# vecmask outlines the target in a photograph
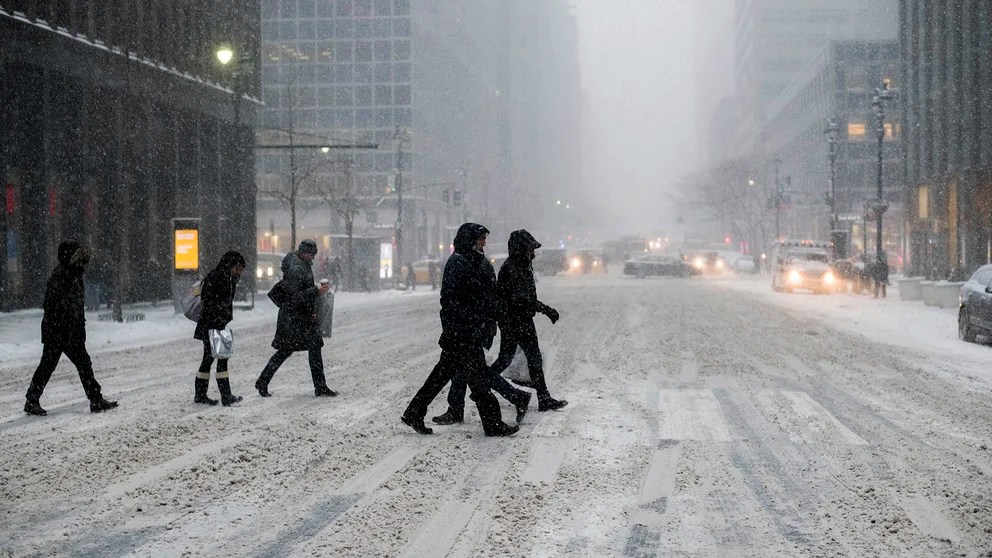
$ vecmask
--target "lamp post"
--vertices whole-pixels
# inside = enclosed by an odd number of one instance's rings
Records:
[[[780,212],[783,194],[783,187],[780,181],[780,170],[781,158],[777,155],[774,160],[775,170],[775,187],[776,189],[774,197],[775,221],[775,240],[777,243],[780,239]]]
[[[397,128],[394,133],[393,139],[397,141],[397,153],[396,157],[397,163],[396,188],[397,196],[397,214],[395,226],[395,232],[396,250],[395,259],[393,263],[394,274],[393,278],[395,283],[401,281],[402,259],[402,239],[403,217],[403,184],[402,180],[403,166],[403,145],[408,142],[410,133],[408,129],[403,129]]]
[[[883,215],[888,206],[883,197],[883,142],[885,134],[884,121],[884,101],[894,100],[895,96],[888,88],[887,82],[880,88],[876,88],[876,94],[873,98],[872,105],[875,111],[877,126],[876,130],[878,146],[877,163],[877,195],[871,207],[875,214],[877,224],[876,237],[876,257],[878,261],[882,261],[883,255],[882,233]]]
[[[838,221],[835,181],[836,144],[838,132],[838,126],[836,120],[832,118],[826,121],[826,126],[824,133],[827,137],[828,146],[829,146],[828,158],[830,166],[830,192],[827,199],[831,212],[831,221],[830,225],[831,231],[836,230]]]

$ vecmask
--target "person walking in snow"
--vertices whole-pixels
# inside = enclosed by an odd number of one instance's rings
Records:
[[[84,299],[85,295],[83,275],[90,258],[90,250],[79,242],[64,241],[59,244],[57,255],[58,263],[48,281],[43,304],[44,313],[41,325],[43,353],[26,394],[25,412],[32,415],[43,416],[48,413],[40,404],[40,398],[63,353],[67,356],[76,367],[86,396],[90,403],[90,411],[94,413],[102,412],[119,406],[117,402],[104,399],[101,387],[95,378],[91,359],[85,347],[86,334],[85,329]]]
[[[288,254],[281,263],[283,279],[273,287],[270,297],[279,307],[276,332],[272,344],[277,351],[270,359],[255,383],[255,387],[261,397],[269,397],[268,386],[280,366],[296,351],[308,351],[310,369],[316,397],[333,397],[338,394],[326,385],[321,349],[324,343],[321,334],[319,315],[321,297],[331,289],[327,282],[315,286],[312,268],[312,262],[317,252],[316,243],[311,239],[301,241],[297,250]]]
[[[483,226],[475,223],[465,223],[459,227],[454,240],[455,250],[445,265],[440,294],[442,333],[438,342],[442,350],[439,361],[407,407],[401,418],[402,422],[421,434],[432,434],[432,429],[425,426],[424,421],[429,405],[451,379],[457,377],[467,384],[478,409],[484,432],[488,436],[508,436],[518,431],[519,427],[508,425],[502,421],[499,403],[491,392],[484,350],[490,348],[496,333],[496,316],[498,309],[494,288],[495,278],[491,266],[486,267],[487,260],[483,252],[489,231]]]
[[[501,337],[499,355],[491,367],[491,374],[498,376],[509,366],[519,345],[526,357],[531,383],[514,382],[535,389],[538,399],[538,408],[540,412],[560,409],[567,405],[567,401],[553,399],[548,388],[543,368],[543,359],[534,322],[534,316],[538,313],[545,314],[554,325],[560,317],[558,311],[538,300],[532,265],[536,249],[542,246],[527,230],[522,229],[511,232],[508,242],[508,257],[500,269],[496,293],[506,308],[506,313],[499,325]]]
[[[245,258],[237,250],[225,253],[215,268],[208,273],[201,286],[202,311],[194,332],[194,338],[203,341],[203,356],[194,381],[194,403],[216,405],[218,401],[207,396],[211,366],[214,360],[211,349],[209,335],[209,330],[223,330],[233,319],[233,302],[238,281],[246,266]],[[223,407],[240,402],[244,398],[232,394],[229,380],[228,359],[217,359],[215,378]]]

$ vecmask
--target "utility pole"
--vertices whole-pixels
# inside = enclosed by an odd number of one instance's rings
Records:
[[[397,215],[395,227],[395,232],[396,252],[393,264],[393,279],[395,284],[401,280],[401,272],[403,263],[402,259],[403,205],[403,183],[402,179],[403,167],[403,144],[409,141],[409,130],[397,128],[394,133],[393,139],[397,141],[397,170],[396,181],[397,203]]]
[[[882,88],[877,88],[872,103],[876,116],[876,130],[878,147],[877,162],[877,194],[873,206],[877,222],[876,239],[876,258],[880,263],[883,259],[883,237],[882,233],[883,215],[889,206],[883,197],[883,142],[885,134],[884,123],[884,101],[892,100],[896,97],[888,88],[888,83],[883,83]]]
[[[775,168],[775,195],[774,199],[775,219],[775,240],[777,243],[780,239],[780,210],[782,199],[782,186],[780,180],[780,171],[781,157],[776,156],[774,160]]]

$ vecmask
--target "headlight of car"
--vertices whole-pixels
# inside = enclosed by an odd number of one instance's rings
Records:
[[[696,268],[701,269],[704,267],[705,261],[701,258],[696,258],[693,263]]]
[[[267,269],[267,276],[271,278],[273,275],[274,271],[272,266],[269,266]]]
[[[789,273],[789,282],[794,285],[802,283],[803,278],[801,273],[797,270],[791,270]]]
[[[721,260],[717,260],[716,265],[717,268],[719,269],[723,269],[724,267],[724,262]]]
[[[581,260],[578,258],[573,258],[570,264],[572,269],[576,269],[581,267]]]
[[[261,279],[263,275],[263,271],[262,268],[257,268],[256,272],[257,278]]]
[[[828,285],[832,285],[835,281],[835,277],[833,273],[828,271],[828,272],[824,273],[823,278],[823,282]]]

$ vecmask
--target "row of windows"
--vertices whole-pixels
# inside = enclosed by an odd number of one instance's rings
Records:
[[[392,64],[384,63],[382,64],[347,64],[325,65],[308,65],[296,67],[289,66],[279,67],[263,67],[264,83],[293,83],[301,86],[340,84],[338,85],[359,84],[406,84],[410,82],[410,64]]]
[[[378,172],[391,173],[396,171],[398,162],[402,164],[404,172],[409,172],[412,167],[411,160],[414,156],[406,151],[403,155],[402,161],[398,161],[395,150],[376,153],[364,153],[348,154],[355,161],[355,171],[360,172]],[[263,173],[275,173],[288,172],[289,165],[288,154],[279,155],[269,154],[258,156],[257,161]],[[332,154],[332,156],[341,154]]]
[[[338,17],[360,17],[405,16],[411,14],[411,0],[263,0],[262,11],[263,18],[268,19],[277,18],[288,19],[321,17],[325,18]]]
[[[276,109],[283,108],[342,107],[401,106],[408,106],[412,104],[410,85],[377,85],[375,86],[342,86],[296,87],[289,91],[286,87],[270,86],[264,88],[263,99],[267,107]]]
[[[368,41],[358,40],[354,41],[306,41],[297,43],[289,42],[266,42],[262,48],[263,63],[290,62],[295,61],[328,63],[337,62],[405,61],[410,59],[411,50],[410,40],[384,40]]]
[[[868,127],[865,123],[859,122],[849,122],[847,126],[847,135],[849,139],[856,140],[863,140],[868,138]],[[886,122],[883,124],[884,130],[884,135],[885,139],[891,139],[901,135],[901,123]],[[875,128],[875,124],[871,124],[871,139],[877,139]]]
[[[413,122],[413,110],[409,107],[390,108],[382,107],[376,108],[342,109],[296,109],[292,111],[287,110],[267,109],[260,113],[263,128],[287,129],[291,127],[295,129],[331,130],[383,128],[390,129],[411,127]]]
[[[363,18],[365,19],[345,20],[318,19],[314,20],[289,20],[283,21],[265,20],[262,25],[262,38],[267,41],[280,40],[343,38],[374,38],[411,37],[411,18],[383,18],[377,19]]]

